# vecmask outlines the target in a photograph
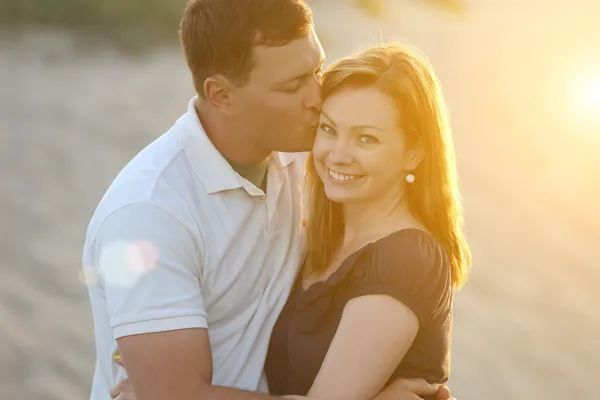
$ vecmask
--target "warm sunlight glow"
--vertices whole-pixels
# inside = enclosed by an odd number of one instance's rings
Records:
[[[600,133],[600,68],[589,74],[582,74],[579,79],[575,82],[572,93],[572,106],[578,127],[590,132]]]
[[[589,116],[598,117],[600,114],[600,71],[598,71],[598,76],[581,79],[578,83],[574,94],[576,106],[582,111],[591,115]]]
[[[582,99],[581,97],[582,107],[592,112],[600,112],[600,77],[599,80],[595,82],[590,82],[586,87],[582,88]]]

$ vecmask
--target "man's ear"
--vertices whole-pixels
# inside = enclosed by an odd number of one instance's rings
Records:
[[[419,165],[423,159],[425,155],[424,146],[422,141],[420,141],[413,146],[412,146],[407,155],[405,166],[405,170],[412,171],[416,169]]]
[[[204,92],[206,99],[211,105],[214,108],[219,110],[224,113],[229,114],[233,111],[232,92],[234,88],[233,84],[228,79],[221,75],[216,75],[208,78],[204,82]]]

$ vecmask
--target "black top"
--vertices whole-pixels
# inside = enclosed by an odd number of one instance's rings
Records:
[[[392,375],[390,381],[400,377],[409,378],[422,378],[432,383],[446,383],[449,375],[449,357],[452,314],[452,286],[450,268],[447,256],[440,244],[428,233],[414,229],[405,229],[394,233],[362,248],[344,260],[339,269],[326,280],[314,284],[304,291],[299,277],[273,330],[265,367],[270,393],[274,395],[307,395],[321,366],[338,326],[345,305],[351,298],[371,294],[386,294],[394,297],[412,310],[419,320],[419,328],[416,338],[405,356]]]

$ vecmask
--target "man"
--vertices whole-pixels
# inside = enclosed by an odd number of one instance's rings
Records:
[[[191,0],[181,22],[181,40],[198,96],[189,103],[188,111],[167,132],[141,152],[121,171],[106,193],[90,222],[84,252],[84,265],[96,273],[96,283],[89,286],[95,326],[97,361],[90,399],[108,399],[111,391],[125,376],[124,369],[112,360],[119,349],[138,400],[171,399],[185,400],[208,399],[250,400],[271,398],[262,372],[271,330],[287,297],[303,257],[300,206],[302,154],[312,147],[321,104],[319,79],[325,55],[313,28],[311,12],[301,0]],[[431,395],[435,390],[420,380],[398,382],[392,390],[395,396],[416,396],[404,387],[414,385],[413,391]]]

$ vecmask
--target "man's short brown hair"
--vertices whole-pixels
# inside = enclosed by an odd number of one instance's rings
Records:
[[[191,71],[195,88],[199,96],[204,96],[203,84],[207,77],[216,74],[222,74],[239,86],[246,83],[249,74],[254,66],[253,53],[254,46],[261,45],[275,46],[284,45],[292,40],[306,36],[313,24],[311,10],[303,0],[189,0],[182,18],[180,29],[180,37],[188,65]]]

